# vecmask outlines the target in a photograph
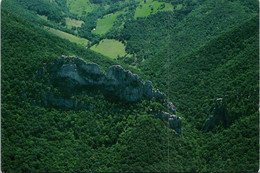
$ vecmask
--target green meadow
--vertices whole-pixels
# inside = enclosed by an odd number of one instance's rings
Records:
[[[146,0],[146,3],[145,1],[141,1],[139,6],[137,7],[134,18],[141,17],[145,17],[150,15],[153,14],[157,13],[159,11],[168,11],[173,10],[173,6],[169,3],[160,2],[151,0]]]
[[[93,9],[94,9],[99,5],[94,4],[89,2],[89,0],[67,0],[67,6],[68,6],[71,13],[76,14],[80,16],[83,14],[81,13],[87,13],[93,11]]]
[[[98,19],[97,24],[96,30],[94,31],[93,32],[93,33],[98,34],[104,34],[112,28],[115,20],[116,20],[117,16],[124,13],[125,12],[119,11],[118,12],[109,14],[104,16],[102,19]]]
[[[48,16],[40,15],[37,14],[37,16],[46,21],[48,20],[47,17]]]
[[[101,42],[97,45],[92,46],[90,49],[94,51],[98,52],[113,59],[115,59],[119,56],[123,56],[127,53],[125,51],[125,47],[121,42],[111,39],[105,39],[101,41],[99,41]]]
[[[84,23],[83,21],[79,20],[77,20],[69,18],[65,18],[66,20],[66,24],[69,29],[70,29],[74,26],[77,27],[81,27],[81,24]]]
[[[83,46],[87,46],[88,40],[83,38],[78,37],[68,33],[55,29],[47,27],[45,27],[48,31],[60,37],[68,40],[75,43],[79,44]]]

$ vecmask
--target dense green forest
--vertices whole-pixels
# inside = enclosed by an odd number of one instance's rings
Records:
[[[1,137],[1,166],[2,172],[257,172],[259,168],[259,115],[258,111],[259,95],[259,33],[258,0],[245,1],[241,0],[179,0],[173,1],[153,0],[105,0],[101,1],[87,0],[64,1],[60,0],[39,0],[35,1],[15,0],[3,0],[1,8]],[[168,111],[160,100],[152,99],[142,99],[136,102],[130,102],[108,99],[98,89],[86,90],[80,94],[72,96],[78,103],[90,105],[90,109],[66,109],[44,104],[42,97],[51,92],[61,94],[58,89],[48,83],[48,73],[38,80],[37,72],[52,63],[62,55],[79,57],[90,63],[97,63],[104,72],[112,65],[120,65],[125,69],[137,74],[145,80],[151,80],[154,87],[165,93],[168,101],[172,102],[176,108],[178,117],[182,117],[182,134],[178,134],[168,126],[167,121],[154,117],[154,112]],[[53,28],[89,40],[88,47],[101,44],[104,39],[124,43],[126,55],[113,59],[93,51],[80,44],[73,43],[65,38],[61,38],[49,32],[46,27]],[[96,34],[94,29],[101,29],[104,34]],[[212,123],[210,128],[206,128],[208,122]],[[209,122],[215,118],[221,120]]]

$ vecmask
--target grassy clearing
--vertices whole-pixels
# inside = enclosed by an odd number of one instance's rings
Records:
[[[47,27],[44,28],[46,29],[50,32],[62,38],[66,39],[70,41],[81,45],[86,47],[88,42],[88,40],[83,38],[77,37],[71,34],[69,34],[65,32],[51,28]]]
[[[70,10],[71,13],[76,14],[80,16],[85,13],[87,13],[93,11],[93,9],[97,8],[98,5],[90,3],[89,0],[67,0],[67,5]]]
[[[183,5],[182,4],[178,4],[176,7],[177,10],[181,9]]]
[[[94,33],[97,34],[104,34],[112,28],[115,20],[116,20],[117,16],[124,13],[125,12],[120,11],[118,12],[106,15],[101,19],[98,20],[96,30],[92,32]]]
[[[125,48],[125,47],[121,42],[111,39],[104,39],[98,44],[100,45],[95,45],[90,48],[92,50],[100,53],[113,59],[115,59],[119,56],[123,56],[126,55]]]
[[[37,16],[46,21],[48,21],[47,16],[42,15],[38,15],[37,13]]]
[[[145,4],[143,0],[142,0],[136,10],[134,18],[141,17],[145,17],[150,15],[153,14],[157,13],[159,11],[168,11],[173,10],[173,6],[169,3],[160,2],[151,0],[146,0],[146,2]]]
[[[66,24],[69,29],[71,29],[73,26],[77,27],[81,27],[81,24],[84,23],[83,21],[79,20],[72,19],[70,18],[66,18]]]

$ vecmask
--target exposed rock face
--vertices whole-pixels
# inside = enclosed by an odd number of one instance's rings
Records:
[[[142,79],[137,76],[139,75],[133,74],[129,71],[125,71],[121,66],[111,66],[105,76],[104,84],[106,93],[110,95],[111,95],[111,93],[115,94],[120,100],[126,100],[124,101],[134,102],[139,100],[143,98],[143,83]]]
[[[149,81],[144,83],[142,79],[136,74],[134,74],[130,71],[128,70],[124,70],[121,66],[117,65],[113,66],[111,66],[107,72],[103,81],[105,88],[106,93],[112,93],[117,96],[120,100],[124,100],[130,102],[134,102],[139,100],[143,98],[153,98],[151,97],[160,98],[165,98],[165,95],[158,91],[154,91],[152,85],[153,84]]]
[[[81,109],[94,110],[93,106],[80,105],[74,100],[69,97],[75,93],[79,93],[87,88],[98,89],[106,96],[109,98],[117,99],[129,102],[135,102],[145,98],[158,100],[162,100],[164,102],[164,106],[174,115],[164,112],[155,114],[155,117],[169,121],[169,127],[175,130],[178,134],[182,134],[181,127],[181,118],[177,117],[175,108],[171,102],[169,103],[165,100],[166,96],[158,90],[154,90],[151,82],[149,81],[145,82],[137,75],[128,70],[124,70],[121,66],[117,65],[111,66],[106,73],[103,73],[98,65],[94,63],[87,63],[82,59],[72,56],[69,57],[63,56],[48,65],[44,69],[37,72],[37,76],[40,78],[47,74],[49,75],[50,83],[59,89],[64,97],[51,93],[47,93],[42,99],[44,105],[49,105],[57,107],[61,107],[67,109]]]
[[[50,92],[43,96],[42,101],[44,106],[51,106],[66,109],[83,110],[92,110],[95,108],[91,105],[81,104],[76,102],[76,101],[70,98],[65,98],[54,94]],[[38,101],[38,104],[36,101],[35,105],[41,105]]]
[[[42,99],[45,105],[49,105],[49,104],[56,107],[60,107],[70,109],[76,108],[76,104],[72,99],[68,99],[58,96],[57,96],[52,93],[49,93]]]
[[[47,71],[50,73],[52,80],[53,84],[57,86],[61,86],[63,90],[68,91],[72,91],[79,87],[86,86],[101,85],[102,83],[103,76],[104,76],[100,69],[98,65],[93,63],[87,63],[81,59],[80,58],[72,57],[68,57],[62,56],[62,57],[58,59],[47,67]]]
[[[167,108],[169,112],[173,113],[175,116],[177,114],[175,106],[171,103],[173,102],[168,102],[166,105]]]
[[[150,98],[154,97],[158,99],[162,99],[166,96],[158,90],[154,90],[150,81],[144,83],[142,79],[136,74],[134,74],[128,70],[124,70],[121,66],[117,65],[111,66],[106,73],[102,72],[97,64],[91,63],[87,63],[81,59],[76,57],[70,57],[62,56],[50,65],[47,70],[52,77],[53,84],[61,87],[65,92],[70,92],[76,89],[74,88],[91,87],[95,86],[99,88],[103,91],[105,95],[118,98],[118,99],[130,102],[135,102],[143,98]]]
[[[182,128],[181,130],[182,125],[181,124],[182,120],[181,118],[176,116],[177,115],[172,115],[166,112],[162,112],[160,113],[155,115],[155,117],[165,119],[163,120],[169,121],[169,127],[175,130],[178,134],[182,134]]]
[[[145,81],[144,88],[144,96],[149,98],[153,97],[154,93],[153,91],[152,82],[151,81],[147,81],[146,83]]]
[[[215,105],[212,111],[210,116],[206,121],[204,126],[204,130],[207,131],[213,129],[213,128],[221,123],[223,123],[225,126],[227,116],[226,113],[226,107],[224,103],[222,98],[218,98],[216,101]]]

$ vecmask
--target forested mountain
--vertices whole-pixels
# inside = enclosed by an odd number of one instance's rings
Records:
[[[178,0],[174,1],[154,0],[104,0],[100,1],[90,0],[39,0],[35,1],[17,0],[3,0],[1,8],[1,113],[1,152],[2,172],[256,172],[259,168],[259,117],[258,112],[259,92],[259,33],[258,0],[253,0]]]

